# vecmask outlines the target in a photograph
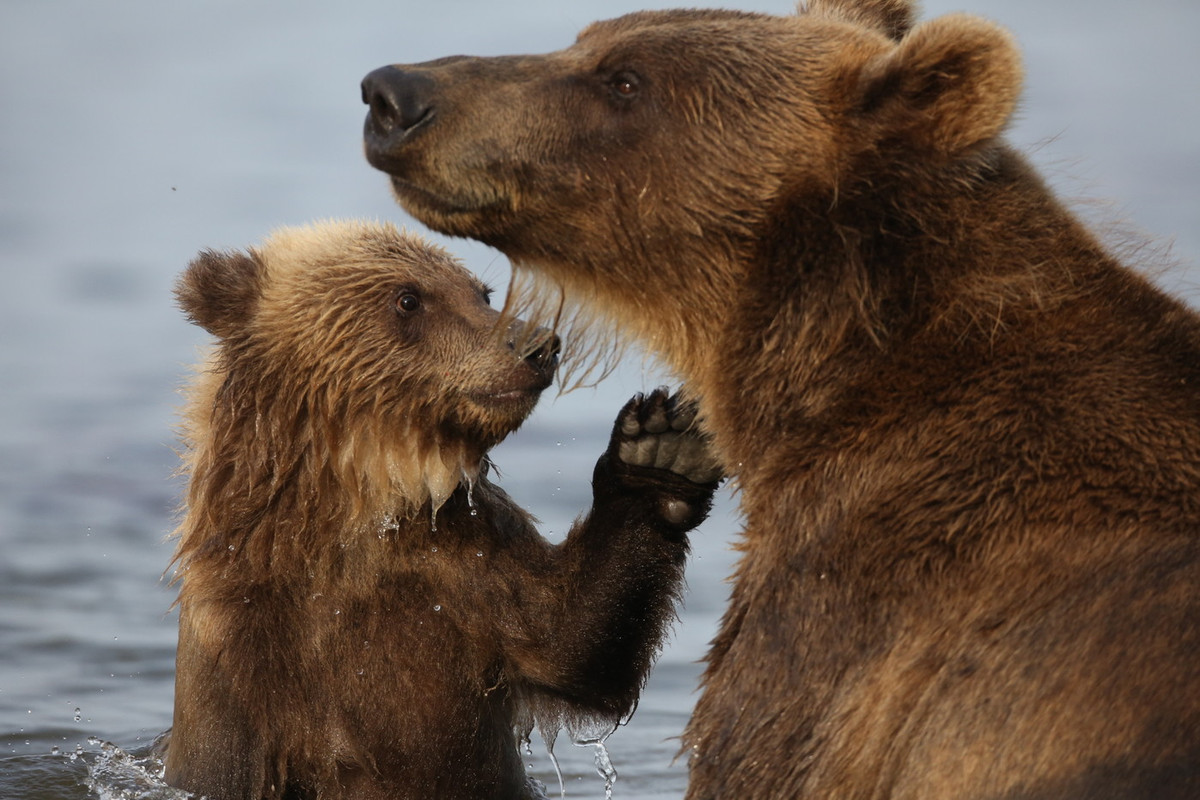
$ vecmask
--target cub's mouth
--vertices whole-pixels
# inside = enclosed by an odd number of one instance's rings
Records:
[[[522,364],[520,370],[524,375],[500,385],[477,389],[464,394],[467,402],[461,412],[460,420],[486,448],[490,449],[519,428],[533,411],[543,391],[552,383],[553,372],[526,368]]]
[[[558,361],[558,349],[556,340],[553,352],[537,355],[534,361],[535,356],[529,356],[517,365],[513,375],[510,379],[484,389],[478,389],[470,393],[472,400],[481,404],[501,404],[525,401],[536,402],[542,392],[552,384]]]
[[[544,331],[525,349],[526,353],[520,361],[514,363],[514,368],[507,377],[487,387],[480,387],[468,393],[471,401],[485,411],[519,416],[518,424],[531,412],[543,391],[551,385],[558,365],[561,346],[559,338]]]

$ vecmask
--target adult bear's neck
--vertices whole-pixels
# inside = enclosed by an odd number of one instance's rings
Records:
[[[514,312],[565,333],[568,375],[573,369],[585,373],[624,344],[637,343],[681,378],[691,382],[706,371],[721,332],[735,314],[741,274],[754,248],[750,240],[695,226],[674,236],[659,232],[610,243],[612,247],[559,252],[511,255],[516,274],[513,288]],[[573,363],[582,352],[583,370]]]
[[[774,207],[757,252],[747,265],[734,305],[737,313],[727,317],[699,388],[718,438],[716,443],[734,474],[749,459],[761,460],[763,443],[780,442],[799,445],[807,437],[826,437],[831,419],[886,413],[885,400],[892,389],[880,383],[896,382],[895,391],[920,392],[925,371],[944,363],[964,374],[980,367],[1017,338],[1034,336],[1050,315],[1085,291],[1090,276],[1113,265],[1090,234],[1062,207],[1020,157],[999,144],[965,161],[887,181],[838,188],[838,192],[793,194]]]

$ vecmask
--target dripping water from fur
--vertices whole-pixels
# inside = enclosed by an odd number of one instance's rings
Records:
[[[590,747],[594,748],[596,772],[605,782],[605,800],[611,800],[613,793],[613,787],[618,776],[616,769],[613,765],[605,743],[609,736],[618,728],[619,724],[598,735],[589,736],[585,734],[574,733],[572,737],[573,744],[580,747]]]
[[[566,797],[565,783],[559,762],[554,752],[554,748],[558,733],[557,729],[549,730],[539,726],[539,732],[543,739],[547,754],[555,773],[559,786],[561,799]]]
[[[466,498],[469,509],[470,516],[477,516],[478,512],[474,502],[473,493],[475,483],[472,477],[468,475],[464,471],[464,478],[467,487]]]

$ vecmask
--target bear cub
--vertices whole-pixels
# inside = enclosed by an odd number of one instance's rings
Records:
[[[192,262],[176,287],[181,309],[216,338],[216,347],[188,389],[183,431],[187,497],[174,560],[181,585],[174,722],[165,753],[166,782],[212,800],[239,798],[520,798],[541,796],[524,769],[518,747],[534,726],[612,725],[631,711],[675,608],[691,530],[707,515],[720,472],[695,424],[695,406],[661,390],[634,398],[622,409],[593,476],[593,506],[559,546],[542,539],[529,516],[489,479],[488,451],[522,423],[554,376],[559,341],[488,306],[489,290],[444,251],[384,224],[328,223],[280,231],[247,252],[204,252]]]

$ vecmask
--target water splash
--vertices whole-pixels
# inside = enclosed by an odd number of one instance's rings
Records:
[[[93,737],[87,740],[90,746],[99,746],[100,751],[88,766],[88,774],[84,781],[85,786],[101,800],[188,800],[193,796],[189,793],[169,786],[163,781],[164,765],[153,751],[141,756],[126,752],[116,745]]]

